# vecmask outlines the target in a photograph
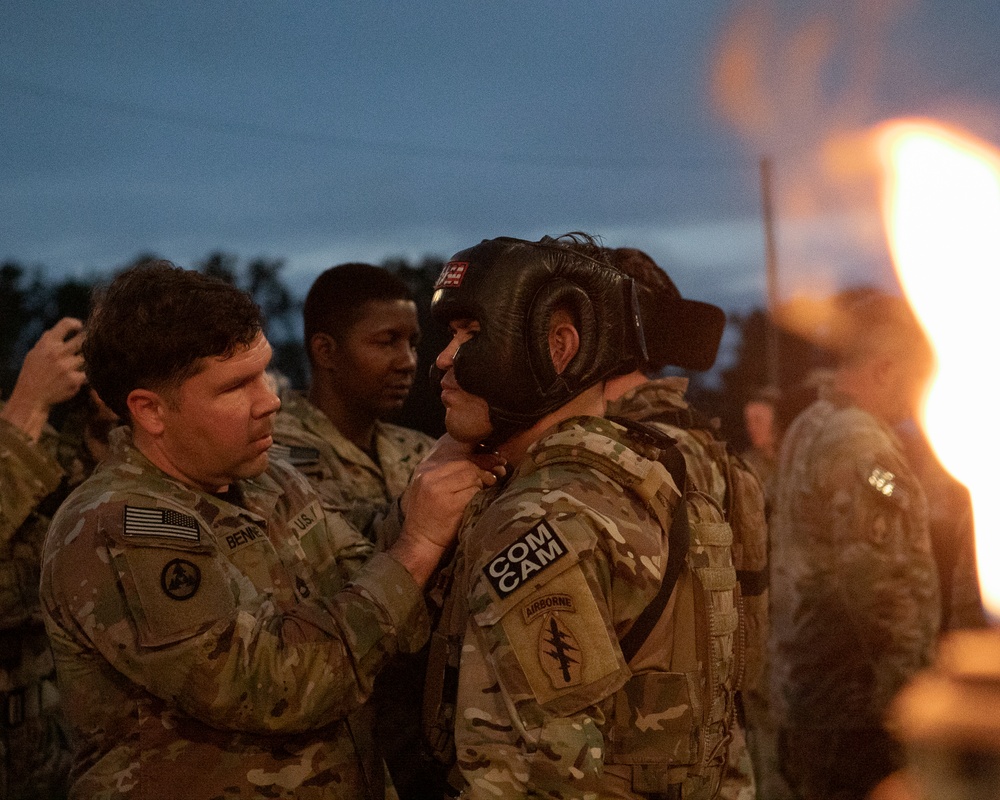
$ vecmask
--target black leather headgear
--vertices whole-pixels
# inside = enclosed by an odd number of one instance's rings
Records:
[[[600,249],[546,237],[538,242],[503,237],[486,241],[453,255],[436,282],[430,310],[436,321],[445,324],[457,319],[477,320],[481,331],[459,348],[454,358],[455,378],[463,390],[487,400],[493,432],[491,441],[500,442],[531,425],[597,382],[641,365],[646,356],[634,281],[599,257]],[[548,335],[552,313],[559,308],[570,311],[580,335],[580,349],[561,374],[556,374],[549,352]]]

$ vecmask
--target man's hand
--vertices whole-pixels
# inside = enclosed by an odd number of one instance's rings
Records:
[[[401,507],[405,516],[400,538],[389,552],[401,562],[421,585],[427,580],[444,553],[456,538],[465,508],[474,495],[484,487],[493,485],[507,473],[503,459],[497,454],[473,454],[471,447],[444,435],[417,468],[411,481],[401,499]]]
[[[25,357],[10,399],[0,412],[0,416],[21,429],[35,442],[39,439],[52,407],[73,397],[85,382],[84,363],[81,353],[83,323],[77,319],[65,317],[43,334]]]

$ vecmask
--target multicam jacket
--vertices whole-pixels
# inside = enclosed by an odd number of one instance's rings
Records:
[[[687,473],[688,514],[693,525],[740,521],[727,518],[727,510],[733,501],[727,482],[734,479],[733,466],[723,444],[707,428],[680,422],[693,412],[684,397],[689,381],[681,376],[648,380],[607,405],[607,417],[622,417],[653,425],[675,439],[684,456]],[[763,678],[763,656],[767,637],[768,597],[766,581],[766,558],[767,538],[762,487],[759,496],[754,495],[756,508],[744,509],[747,523],[755,529],[738,531],[739,546],[744,550],[737,553],[737,568],[742,584],[741,600],[744,607],[745,651],[741,689],[744,694],[766,694]],[[727,764],[719,797],[725,800],[742,800],[756,796],[756,780],[741,723],[734,719]],[[746,567],[754,567],[752,574]],[[757,552],[745,552],[751,548]]]
[[[421,592],[400,564],[386,554],[371,555],[372,546],[340,517],[326,511],[303,478],[287,464],[274,462],[262,476],[234,483],[224,497],[191,489],[158,470],[123,436],[117,436],[112,455],[59,509],[46,540],[40,592],[68,718],[78,739],[71,798],[364,798],[383,772],[370,750],[358,747],[368,729],[350,714],[363,706],[380,666],[398,650],[413,651],[427,638],[427,619]]]
[[[634,786],[633,765],[687,755],[663,752],[662,742],[683,740],[685,748],[693,746],[689,673],[693,631],[677,632],[668,624],[658,624],[629,664],[618,642],[659,591],[669,545],[662,525],[641,498],[586,463],[589,456],[618,460],[630,470],[645,476],[669,514],[676,508],[681,492],[666,470],[620,444],[623,429],[602,418],[578,417],[563,422],[536,443],[505,485],[482,492],[468,508],[452,570],[452,581],[432,643],[427,698],[429,739],[439,752],[446,748],[447,728],[453,725],[455,752],[465,798],[571,797],[638,798],[651,789]],[[448,703],[449,670],[458,658],[456,703]],[[547,453],[577,452],[578,460],[545,463]],[[672,600],[660,623],[671,617]]]
[[[47,427],[39,443],[32,442],[20,429],[0,418],[0,753],[0,797],[54,798],[64,794],[70,759],[68,732],[59,710],[54,665],[39,605],[38,587],[44,537],[52,514],[87,467],[77,453],[79,443],[66,440]]]
[[[938,581],[928,533],[928,513],[924,494],[893,432],[876,418],[837,396],[817,400],[794,421],[782,443],[772,529],[771,700],[777,722],[784,727],[822,729],[878,727],[891,698],[907,679],[930,662],[939,620]]]
[[[319,494],[336,506],[358,530],[369,533],[373,525],[404,491],[416,467],[435,442],[430,436],[415,430],[379,421],[375,424],[375,447],[377,459],[373,459],[343,435],[323,412],[298,393],[291,392],[284,397],[281,410],[276,418],[272,456],[288,460],[307,476]]]

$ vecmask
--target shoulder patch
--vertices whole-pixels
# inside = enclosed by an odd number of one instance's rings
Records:
[[[171,509],[134,507],[125,505],[123,532],[126,537],[157,537],[196,542],[200,542],[200,527],[195,517]]]
[[[170,561],[165,565],[161,573],[161,587],[166,595],[172,599],[181,601],[189,599],[195,595],[201,583],[201,569],[191,561],[177,558]]]
[[[582,662],[583,656],[577,640],[568,624],[558,614],[550,614],[545,619],[539,639],[539,663],[555,689],[578,685],[582,680]]]
[[[500,599],[506,598],[529,580],[539,575],[550,566],[568,553],[568,548],[551,525],[542,519],[536,526],[516,540],[482,568],[484,573]]]
[[[505,642],[513,652],[536,701],[544,705],[583,689],[580,702],[587,706],[599,698],[583,687],[601,685],[619,675],[622,682],[627,678],[628,670],[591,588],[580,568],[564,570],[544,585],[544,594],[533,593],[506,614],[501,621]]]
[[[295,466],[300,466],[313,465],[319,462],[320,457],[320,453],[318,449],[306,446],[286,445],[275,443],[269,449],[269,456],[286,461]]]

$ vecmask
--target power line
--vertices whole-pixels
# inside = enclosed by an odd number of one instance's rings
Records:
[[[539,167],[563,169],[698,171],[748,171],[755,167],[751,162],[740,159],[699,158],[673,159],[668,162],[661,159],[598,159],[519,152],[489,151],[433,145],[425,145],[395,140],[360,137],[286,129],[243,120],[235,121],[175,110],[156,108],[149,105],[86,95],[49,85],[0,74],[0,85],[13,92],[36,99],[91,111],[152,122],[166,123],[219,134],[240,137],[254,137],[287,144],[316,145],[352,151],[364,151],[381,154],[392,153],[400,157],[460,161],[495,162],[516,166]]]

